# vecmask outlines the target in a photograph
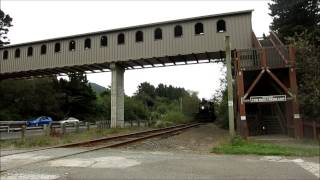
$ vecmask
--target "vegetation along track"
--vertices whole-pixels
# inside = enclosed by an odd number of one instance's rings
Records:
[[[74,155],[81,154],[98,150],[106,148],[109,148],[121,146],[131,143],[151,138],[158,136],[171,134],[180,131],[200,125],[202,123],[196,123],[192,124],[186,124],[173,126],[151,130],[132,133],[127,134],[123,135],[107,137],[88,141],[67,144],[59,146],[55,146],[26,151],[4,155],[0,157],[9,156],[13,156],[13,155],[26,153],[45,150],[56,148],[82,147],[90,147],[89,149],[78,152],[65,155],[42,160],[21,165],[22,166],[17,166],[13,168],[3,169],[0,170],[1,173],[9,170],[19,168],[28,165],[42,162],[65,158]]]

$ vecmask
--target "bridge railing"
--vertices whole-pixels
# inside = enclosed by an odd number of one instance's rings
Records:
[[[260,69],[261,67],[261,61],[262,53],[261,49],[242,49],[237,51],[238,53],[240,65],[240,68],[247,69],[245,70],[256,69]]]
[[[237,50],[239,60],[240,64],[240,68],[244,69],[245,70],[252,70],[261,69],[262,67],[279,68],[283,68],[289,65],[290,60],[284,61],[282,56],[278,53],[278,50],[274,47],[267,47],[265,48],[247,49],[243,49]],[[286,53],[286,57],[289,57],[288,47],[284,46],[280,49],[285,49]]]

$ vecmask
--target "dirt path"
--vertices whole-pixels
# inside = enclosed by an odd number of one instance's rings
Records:
[[[204,154],[209,153],[214,146],[225,140],[228,136],[228,131],[222,129],[218,127],[214,124],[205,124],[195,128],[189,129],[173,136],[162,137],[150,139],[145,141],[136,143],[122,148],[127,149],[133,150],[154,151],[158,151],[181,152],[187,152]]]

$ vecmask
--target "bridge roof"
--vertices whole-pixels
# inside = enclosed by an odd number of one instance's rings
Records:
[[[84,37],[92,35],[97,35],[114,32],[119,32],[129,30],[138,29],[163,25],[170,24],[188,22],[192,21],[209,19],[214,18],[220,18],[228,16],[233,16],[245,14],[250,14],[255,10],[251,9],[247,10],[231,12],[216,14],[207,15],[181,19],[165,21],[154,23],[145,24],[134,26],[125,27],[112,29],[108,30],[99,31],[87,33],[73,35],[48,39],[41,40],[28,42],[16,44],[9,45],[1,47],[0,48],[0,49],[4,49],[13,47],[17,47],[26,45],[30,45],[40,43],[45,43],[49,42],[62,40],[75,38]]]

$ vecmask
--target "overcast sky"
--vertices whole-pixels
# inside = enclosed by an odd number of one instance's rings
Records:
[[[129,26],[198,16],[243,10],[254,9],[252,20],[253,25],[253,29],[257,36],[262,36],[262,32],[268,34],[271,21],[271,17],[269,16],[268,1],[150,1],[93,1],[89,0],[85,1],[50,1],[44,0],[40,1],[16,0],[0,0],[1,9],[6,13],[13,17],[13,24],[8,35],[12,44],[64,36],[110,29]],[[220,80],[223,75],[223,70],[221,65],[217,64],[202,64],[198,65],[192,65],[169,67],[134,70],[125,71],[125,93],[130,96],[135,92],[138,85],[142,82],[146,81],[156,86],[160,83],[182,87],[191,90],[199,92],[199,98],[211,98],[215,91],[220,88]],[[88,80],[106,87],[110,85],[111,73],[99,73],[88,75]]]

